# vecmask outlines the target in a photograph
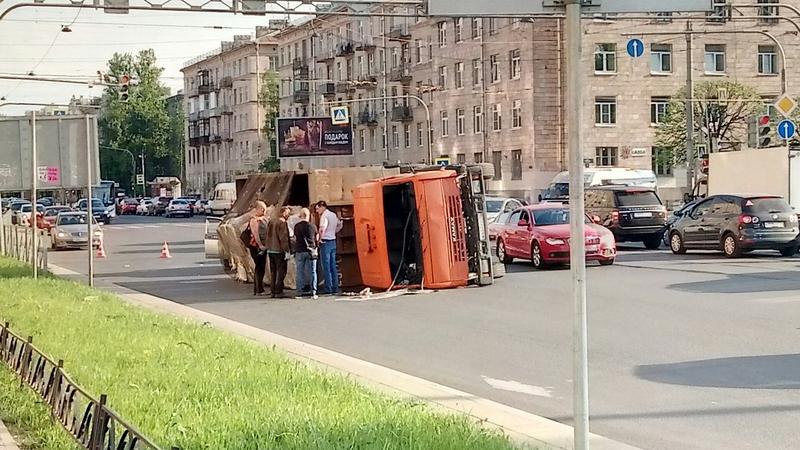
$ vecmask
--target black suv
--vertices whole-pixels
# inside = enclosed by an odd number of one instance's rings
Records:
[[[798,218],[788,203],[779,196],[762,195],[752,196],[730,195],[716,195],[699,202],[673,225],[670,235],[670,247],[674,254],[683,254],[689,249],[722,250],[726,257],[737,257],[746,252],[758,249],[767,249],[778,250],[783,256],[791,256],[797,253],[800,242],[798,238]]]
[[[617,242],[629,242],[636,241],[643,242],[647,249],[659,249],[663,238],[663,231],[666,224],[666,210],[656,192],[652,189],[648,188],[624,186],[590,187],[585,190],[585,205],[586,213],[613,232]]]

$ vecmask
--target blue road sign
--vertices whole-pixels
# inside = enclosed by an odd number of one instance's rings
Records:
[[[644,52],[645,47],[643,41],[634,38],[629,40],[627,44],[627,52],[630,56],[634,58],[638,58],[642,56]]]
[[[795,136],[796,130],[796,126],[794,122],[790,120],[783,120],[778,124],[777,128],[777,132],[780,138],[786,140],[788,140]]]
[[[446,166],[450,165],[450,158],[448,157],[439,157],[434,159],[434,164],[440,166]]]

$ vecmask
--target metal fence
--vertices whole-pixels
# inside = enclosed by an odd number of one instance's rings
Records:
[[[33,265],[33,253],[32,249],[33,241],[33,231],[32,227],[21,226],[17,225],[3,225],[3,231],[2,236],[5,244],[1,247],[5,250],[5,255],[29,264]],[[50,245],[50,237],[48,232],[43,230],[37,230],[38,237],[37,242],[36,262],[40,270],[46,270],[48,266],[48,249]]]
[[[94,398],[70,378],[64,370],[62,360],[55,362],[34,346],[32,337],[24,339],[10,330],[7,321],[0,329],[0,360],[19,376],[22,384],[26,384],[36,392],[50,407],[54,417],[83,448],[89,450],[161,450],[159,447],[123,420],[106,405],[108,399],[104,393],[98,400]]]

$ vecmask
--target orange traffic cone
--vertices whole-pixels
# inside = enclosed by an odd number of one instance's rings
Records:
[[[106,254],[104,248],[102,240],[101,240],[97,249],[96,256],[97,259],[104,259],[106,258]]]
[[[167,259],[172,258],[169,249],[167,242],[165,241],[162,247],[161,252],[160,258],[163,259]]]

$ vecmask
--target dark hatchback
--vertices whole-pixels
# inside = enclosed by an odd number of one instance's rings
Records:
[[[670,247],[674,254],[682,254],[691,249],[720,250],[728,257],[737,257],[746,252],[762,249],[777,250],[784,256],[794,255],[800,246],[798,238],[798,217],[788,203],[782,197],[766,195],[743,196],[739,195],[716,195],[699,202],[673,225],[670,235]]]
[[[595,187],[587,188],[585,192],[585,210],[589,216],[599,220],[600,224],[612,231],[617,242],[643,242],[647,249],[658,249],[662,242],[664,228],[666,224],[666,209],[663,205],[655,190],[648,188],[621,186]]]

